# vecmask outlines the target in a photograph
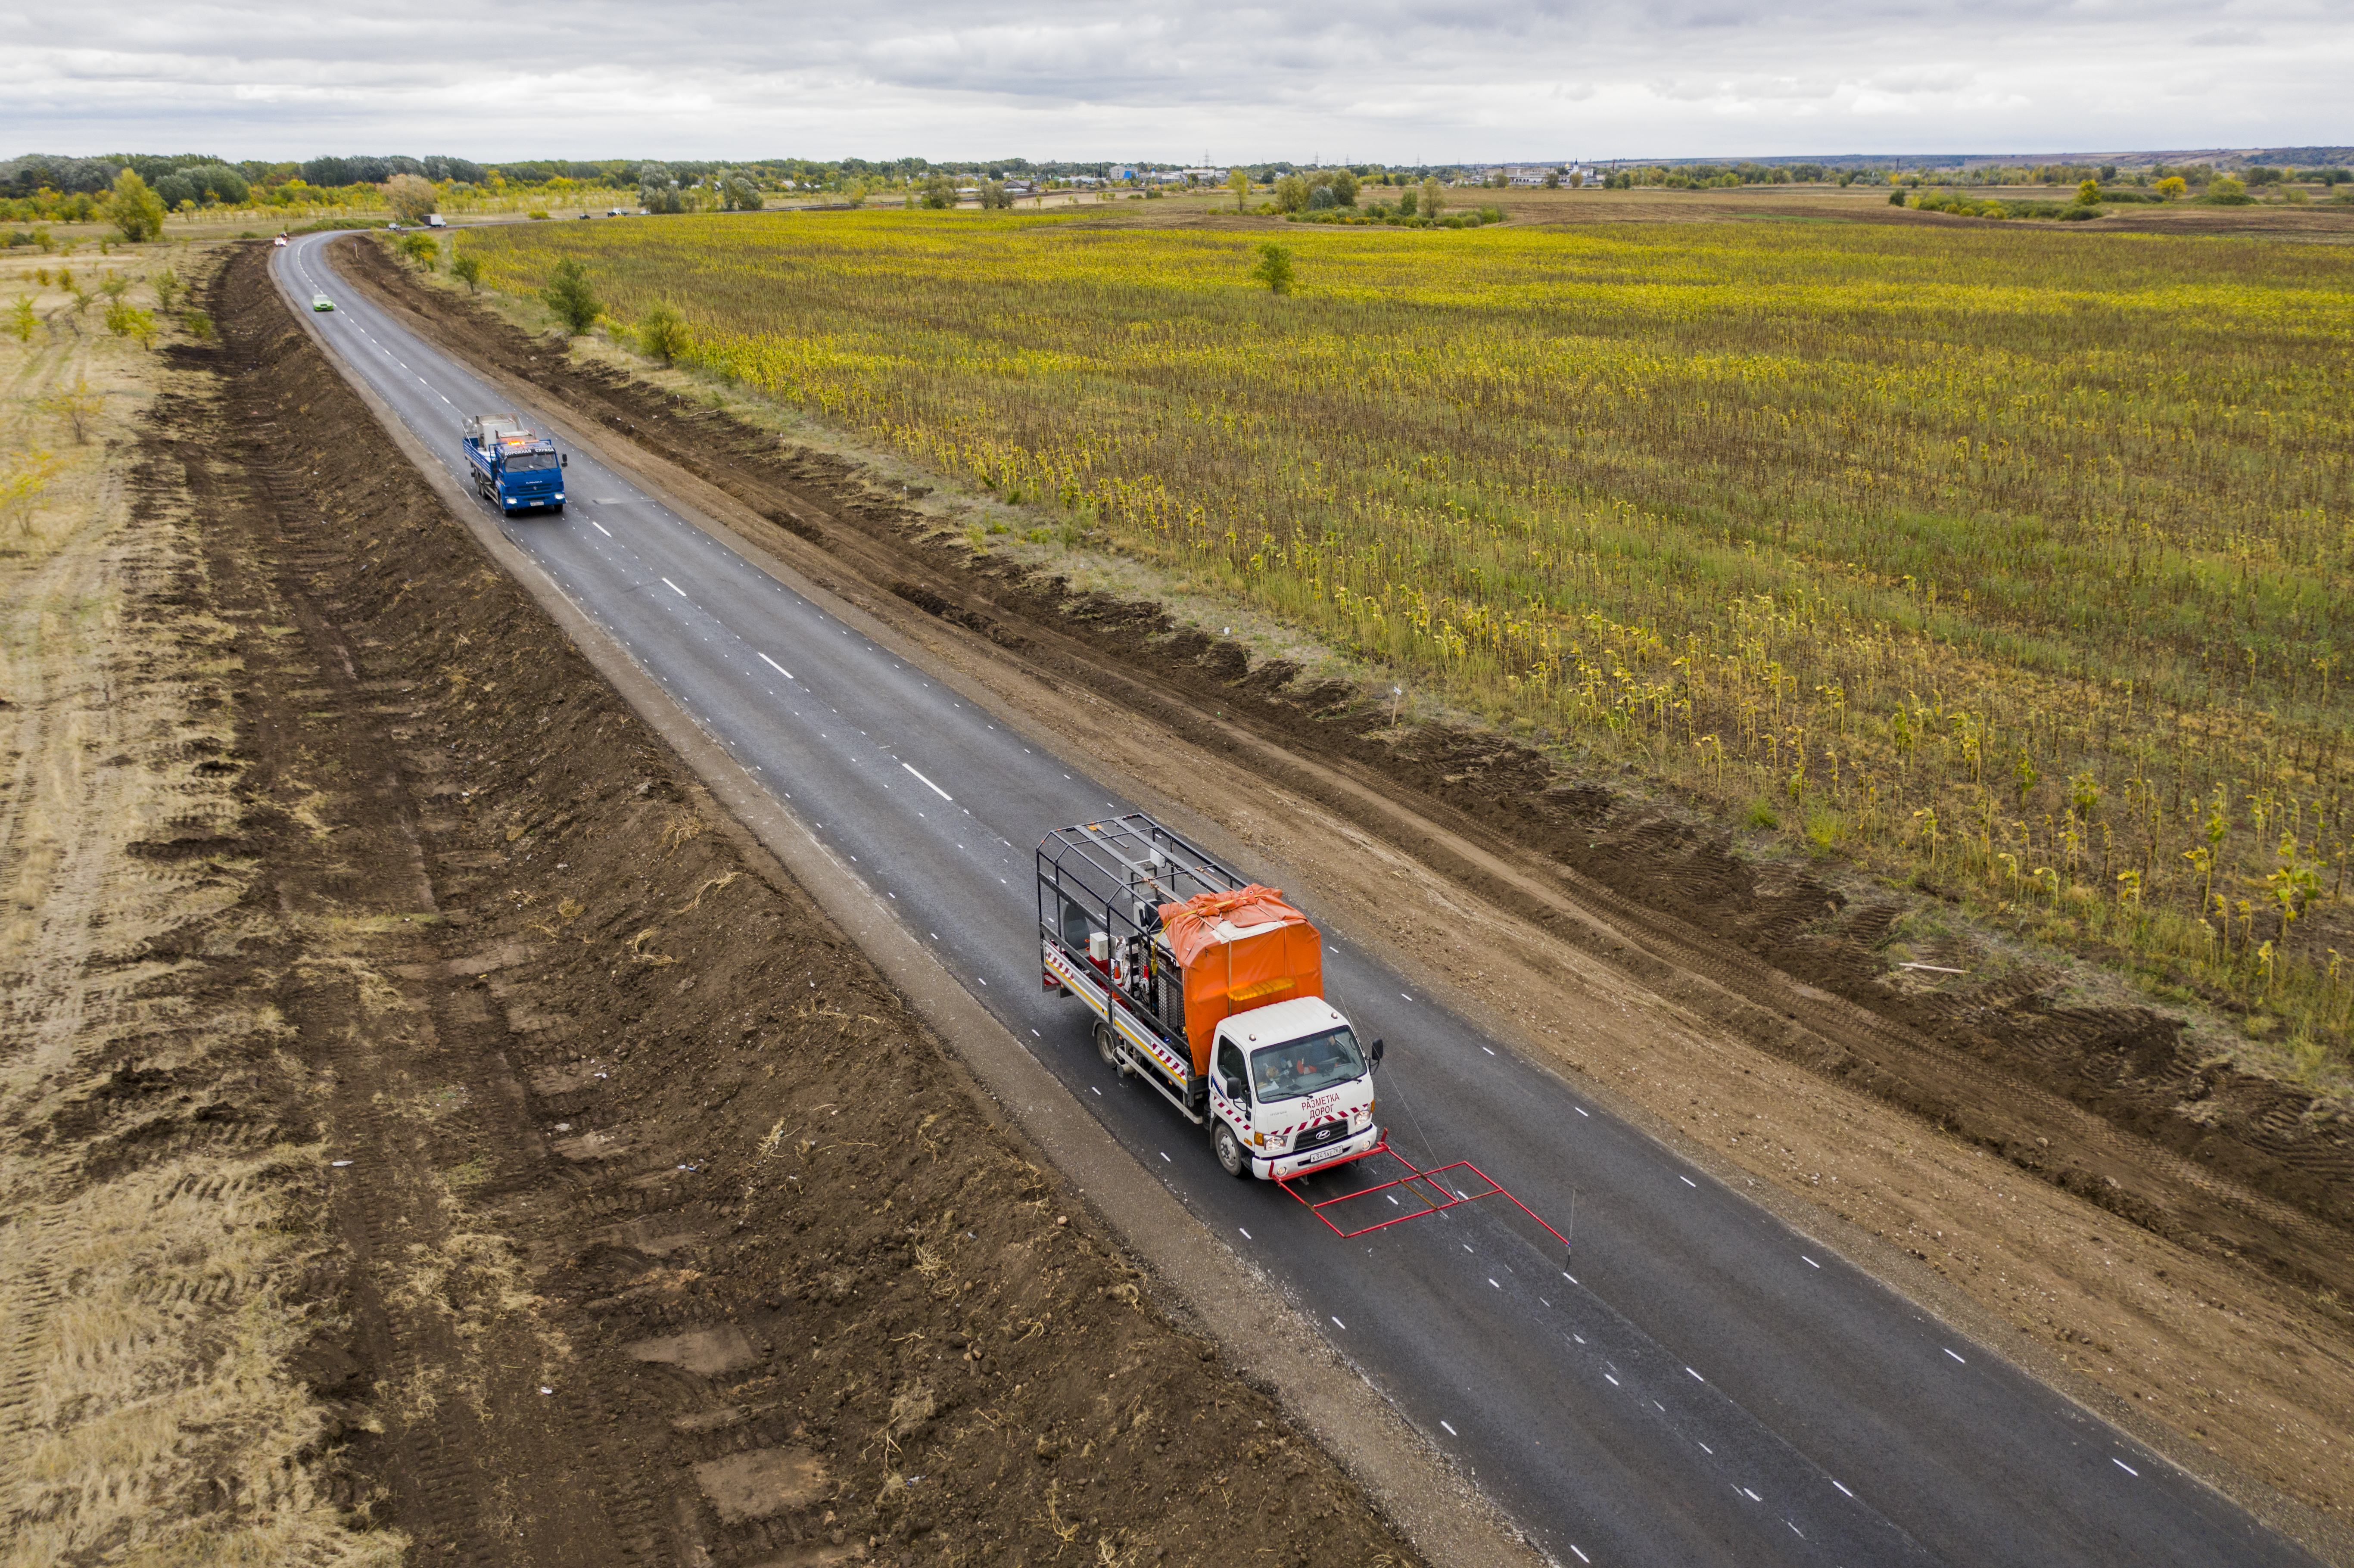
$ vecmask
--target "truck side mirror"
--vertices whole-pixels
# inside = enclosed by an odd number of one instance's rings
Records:
[[[568,467],[568,454],[559,454],[559,467]]]
[[[1384,1050],[1384,1040],[1376,1036],[1370,1044],[1367,1052],[1369,1069],[1377,1068],[1383,1060]]]

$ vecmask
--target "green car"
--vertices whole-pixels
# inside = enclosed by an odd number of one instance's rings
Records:
[[[333,312],[336,307],[325,293],[314,293],[312,302],[312,309],[315,312]]]

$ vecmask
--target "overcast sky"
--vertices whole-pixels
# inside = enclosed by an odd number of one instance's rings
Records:
[[[1478,159],[2155,149],[2354,143],[2354,5],[2341,0],[2196,4],[2184,0],[1415,0],[1139,6],[1090,0],[1019,7],[993,0],[870,0],[866,5],[397,3],[52,4],[11,11],[0,1],[6,87],[0,94],[0,153],[208,152],[239,160],[352,153],[453,154],[486,161],[538,156],[891,156],[1454,162]]]

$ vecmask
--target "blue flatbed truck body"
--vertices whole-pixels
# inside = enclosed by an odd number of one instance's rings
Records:
[[[565,459],[552,440],[528,430],[511,414],[482,414],[465,418],[464,442],[470,469],[478,493],[507,514],[538,507],[561,511],[565,503]]]

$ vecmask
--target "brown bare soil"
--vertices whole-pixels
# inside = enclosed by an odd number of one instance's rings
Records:
[[[1592,1073],[1735,1166],[1851,1221],[1952,1282],[1993,1321],[2016,1326],[2031,1365],[2089,1378],[2127,1421],[2154,1418],[2232,1466],[2340,1519],[2354,1517],[2354,1460],[2334,1436],[2354,1382],[2347,1300],[2354,1277],[2354,1136],[2327,1105],[2202,1062],[2174,1021],[2139,1009],[2055,1006],[2038,975],[1927,993],[1901,980],[1877,951],[1902,905],[1744,860],[1725,839],[1600,780],[1561,777],[1543,757],[1488,734],[1391,727],[1379,704],[1343,685],[1302,690],[1284,666],[1252,668],[1244,649],[1172,624],[1158,605],[1115,601],[987,556],[843,462],[530,338],[469,302],[429,289],[379,256],[366,262],[373,288],[449,349],[534,388],[660,470],[699,482],[715,514],[824,585],[886,616],[887,596],[987,648],[965,665],[1018,667],[1038,719],[1112,749],[1179,745],[1257,777],[1223,820],[1270,849],[1313,819],[1356,839],[1365,863],[1331,874],[1370,890],[1417,865],[1447,872],[1494,913],[1485,952],[1469,952],[1401,916],[1381,933],[1574,1070]],[[1596,992],[1654,1021],[1610,1041],[1564,1023]],[[1136,736],[1107,740],[1106,704]],[[1736,1066],[1724,1041],[1759,1054]]]
[[[12,1010],[6,1060],[51,1038],[80,1047],[45,1095],[8,1102],[12,1136],[71,1144],[40,1213],[56,1268],[15,1290],[0,1422],[10,1535],[89,1508],[73,1488],[36,1482],[80,1407],[27,1404],[19,1369],[57,1351],[48,1306],[96,1287],[79,1250],[75,1201],[127,1171],[188,1202],[179,1251],[143,1261],[177,1317],[223,1336],[236,1369],[281,1389],[283,1462],[238,1474],[207,1466],[208,1438],[191,1413],[164,1410],[162,1471],[115,1535],[38,1538],[91,1562],[124,1541],[165,1539],[181,1520],[281,1518],[303,1525],[248,1559],[306,1554],[423,1563],[1207,1562],[1246,1539],[1278,1562],[1360,1564],[1416,1560],[1340,1469],[1150,1295],[1150,1284],[1018,1139],[865,960],[652,738],[515,585],[494,569],[287,313],[244,249],[211,282],[218,346],[178,352],[196,375],[140,445],[142,482],[184,501],[139,518],[134,617],[164,635],[125,634],[143,678],[172,689],[191,741],[162,720],[126,766],[192,779],[193,809],[137,830],[118,854],[199,895],[150,936],[110,941],[104,906],[34,900],[48,968],[150,999],[143,1029],[79,1041],[71,1006]],[[282,1288],[260,1297],[203,1267],[215,1224],[298,1233],[309,1261]],[[190,1193],[172,1161],[222,1139],[257,1157]],[[96,1282],[142,1298],[142,1259],[116,1260]],[[280,1365],[240,1369],[229,1351],[278,1351]]]

